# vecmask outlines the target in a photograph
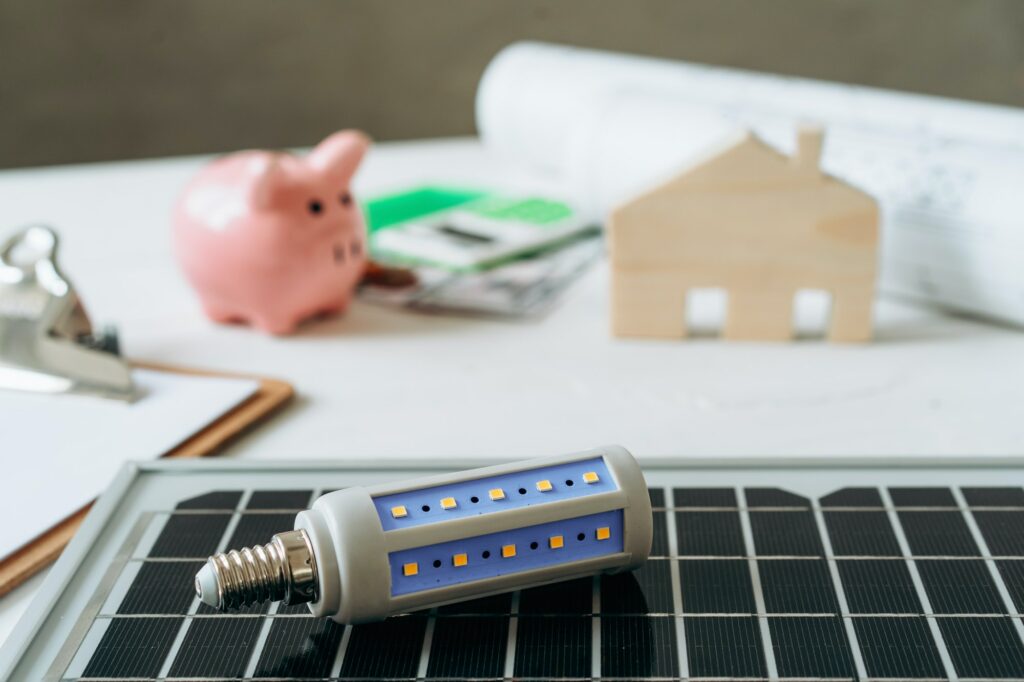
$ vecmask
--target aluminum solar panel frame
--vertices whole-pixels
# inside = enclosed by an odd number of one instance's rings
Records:
[[[1024,459],[950,461],[930,468],[890,459],[888,469],[857,460],[712,462],[695,458],[644,462],[654,511],[652,559],[634,573],[589,578],[445,606],[368,625],[344,626],[310,616],[305,606],[262,605],[223,615],[197,602],[191,580],[208,553],[266,541],[272,533],[290,528],[296,511],[327,490],[437,473],[441,468],[414,461],[391,465],[351,463],[146,462],[127,466],[99,502],[46,580],[38,596],[0,654],[0,680],[170,680],[581,679],[632,680],[717,679],[1023,679],[1024,672]]]

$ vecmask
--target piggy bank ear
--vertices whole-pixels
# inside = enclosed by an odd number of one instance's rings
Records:
[[[309,155],[309,164],[318,170],[328,173],[340,181],[348,181],[354,173],[370,145],[370,139],[364,134],[355,130],[346,130],[331,135],[321,142]]]
[[[249,197],[250,203],[257,208],[269,208],[278,202],[295,184],[289,176],[287,172],[278,159],[272,157],[250,169],[254,176]]]

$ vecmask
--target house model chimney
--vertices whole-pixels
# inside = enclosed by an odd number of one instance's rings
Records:
[[[798,131],[797,138],[797,149],[793,158],[794,162],[800,170],[810,175],[818,175],[820,171],[820,159],[824,134],[822,128],[817,126],[801,126]]]

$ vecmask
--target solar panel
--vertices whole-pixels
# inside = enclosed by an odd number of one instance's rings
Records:
[[[773,471],[652,469],[648,476],[655,509],[655,536],[651,560],[637,572],[577,580],[395,617],[381,623],[347,626],[311,617],[304,606],[264,605],[222,615],[196,600],[191,580],[208,553],[266,541],[273,533],[290,529],[296,512],[325,490],[403,474],[397,471],[295,470],[287,472],[157,467],[134,478],[79,541],[46,587],[53,598],[9,663],[20,666],[12,679],[87,680],[134,679],[416,680],[588,679],[627,680],[734,678],[794,679],[971,678],[1024,679],[1024,489],[1004,486],[1019,469],[900,472],[870,469],[833,477],[814,470]],[[839,479],[858,479],[829,489]]]

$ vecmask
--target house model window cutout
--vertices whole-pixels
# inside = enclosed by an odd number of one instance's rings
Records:
[[[749,132],[697,162],[668,181],[613,210],[607,231],[612,274],[611,311],[613,335],[678,339],[687,336],[685,305],[690,289],[724,288],[729,302],[721,335],[731,340],[788,340],[793,338],[793,303],[798,289],[820,289],[832,295],[832,314],[826,333],[830,341],[861,342],[871,339],[878,238],[878,207],[868,194],[822,172],[819,165],[823,135],[821,129],[801,129],[795,156],[787,157]]]

